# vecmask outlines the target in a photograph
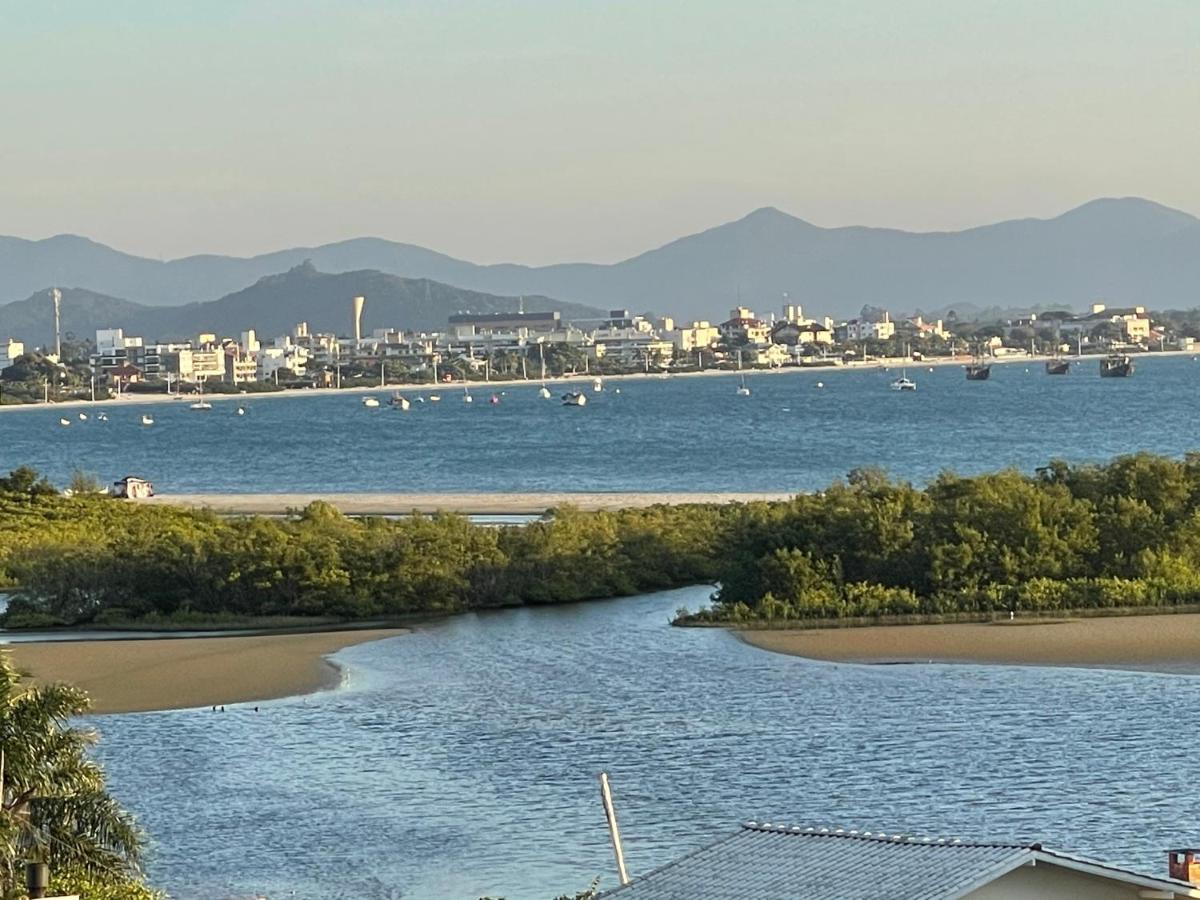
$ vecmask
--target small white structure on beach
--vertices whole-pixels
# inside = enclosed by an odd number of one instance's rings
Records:
[[[115,482],[112,492],[114,496],[133,500],[149,498],[155,494],[152,482],[138,477],[129,475]]]

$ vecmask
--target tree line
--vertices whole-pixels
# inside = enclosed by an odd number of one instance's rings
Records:
[[[208,512],[133,504],[80,492],[66,497],[26,468],[0,479],[0,582],[13,585],[8,624],[82,624],[142,620],[212,621],[223,617],[385,618],[605,598],[700,583],[718,584],[711,609],[679,617],[682,623],[763,621],[1173,606],[1200,604],[1200,453],[1177,460],[1140,453],[1100,465],[1050,464],[1029,475],[1012,470],[967,477],[945,473],[920,488],[874,471],[859,470],[822,491],[767,504],[667,506],[588,514],[566,506],[524,526],[490,527],[453,515],[350,519],[318,501],[289,518],[221,517]]]

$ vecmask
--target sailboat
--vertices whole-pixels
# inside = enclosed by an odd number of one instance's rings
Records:
[[[539,396],[544,399],[549,399],[553,396],[546,384],[546,374],[544,352],[544,345],[539,337],[539,350],[541,373],[541,386],[539,390]]]
[[[212,406],[210,402],[205,401],[203,395],[203,386],[204,382],[202,379],[197,382],[199,391],[199,399],[191,404],[190,404],[189,408],[193,410],[211,410]]]
[[[916,382],[908,378],[906,372],[906,366],[902,365],[900,377],[891,382],[890,388],[895,391],[915,391],[917,388]],[[905,364],[908,360],[910,354],[906,345],[905,352]]]
[[[593,392],[599,392],[603,391],[603,385],[602,381],[600,377],[593,378],[592,387]]]
[[[739,349],[737,359],[738,363],[739,377],[740,381],[739,386],[736,391],[736,395],[741,397],[750,396],[751,392],[745,383],[745,378],[743,373],[741,373],[742,361],[741,351]]]
[[[464,394],[463,398],[463,402],[468,404],[473,403],[473,398],[470,393],[469,388],[466,382],[465,375],[464,377],[463,384]]]

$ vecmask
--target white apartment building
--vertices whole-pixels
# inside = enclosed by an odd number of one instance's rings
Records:
[[[0,372],[12,365],[14,361],[25,353],[24,343],[11,338],[0,342]]]

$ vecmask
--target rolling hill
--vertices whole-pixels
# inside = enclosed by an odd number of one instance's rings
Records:
[[[155,308],[86,289],[63,289],[62,332],[90,338],[96,329],[119,327],[152,340],[193,337],[203,330],[232,336],[253,327],[264,340],[289,332],[297,322],[308,321],[311,330],[350,334],[352,327],[349,298],[360,294],[367,298],[363,318],[364,335],[380,327],[398,327],[414,330],[445,330],[448,315],[465,311],[485,313],[516,311],[520,305],[528,312],[559,310],[565,318],[591,319],[602,315],[599,309],[538,296],[506,297],[461,289],[426,279],[409,279],[371,270],[324,274],[307,261],[281,274],[265,276],[250,286],[214,301]],[[47,344],[53,341],[53,316],[47,288],[23,300],[0,306],[0,336],[12,335],[30,345]]]

